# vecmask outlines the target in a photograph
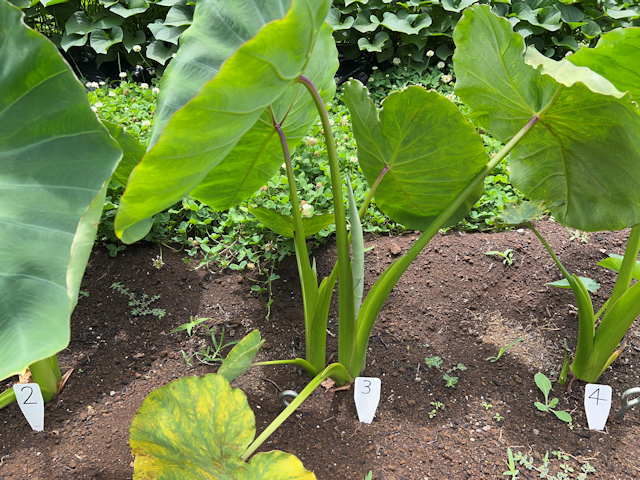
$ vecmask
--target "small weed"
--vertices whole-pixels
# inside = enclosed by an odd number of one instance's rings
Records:
[[[483,402],[482,404],[485,409],[488,410],[492,408],[493,406],[493,405],[487,402]]]
[[[430,405],[434,407],[431,411],[428,412],[429,418],[434,418],[437,414],[438,409],[444,410],[444,405],[442,402],[436,401],[434,402],[430,402]]]
[[[485,252],[485,255],[495,255],[499,256],[503,258],[503,264],[507,265],[508,266],[512,266],[514,262],[513,251],[512,249],[508,249],[503,252],[497,251],[491,251]]]
[[[365,480],[372,480],[373,476],[373,472],[371,471],[370,471],[365,478]]]
[[[580,473],[575,477],[575,480],[586,480],[589,474],[595,473],[595,469],[587,462],[582,462],[568,454],[560,451],[555,451],[551,452],[552,457],[551,460],[548,451],[543,458],[541,466],[536,466],[534,458],[532,456],[519,452],[512,454],[509,449],[507,453],[515,461],[511,469],[515,469],[515,462],[517,462],[527,470],[538,472],[540,478],[545,478],[549,480],[567,480],[573,477],[569,476],[577,470],[569,464],[570,457],[581,463],[580,468]],[[560,463],[554,466],[553,462],[554,458]],[[557,471],[555,475],[552,473],[552,469]],[[518,478],[512,475],[512,478]]]
[[[493,418],[497,421],[495,422],[500,422],[505,418],[501,416],[500,413],[496,412]]]
[[[538,410],[545,412],[550,411],[559,419],[567,423],[572,427],[572,417],[568,412],[562,411],[558,411],[554,409],[558,402],[558,398],[553,398],[549,401],[549,396],[552,386],[551,382],[543,373],[537,373],[534,378],[536,384],[543,394],[545,398],[545,403],[537,402],[534,403]]]
[[[171,331],[170,333],[177,333],[175,332],[186,330],[188,336],[191,336],[194,328],[203,322],[211,320],[213,318],[200,318],[197,316],[191,316],[189,322],[182,324]]]
[[[430,368],[434,368],[441,369],[441,368],[443,361],[440,356],[435,356],[431,357],[426,357],[425,360],[425,364]]]
[[[516,469],[515,460],[512,452],[510,448],[507,449],[508,458],[506,462],[509,469],[502,474],[506,476],[511,476],[511,480],[517,480],[519,471],[520,470]]]
[[[217,328],[213,327],[208,327],[207,325],[203,325],[206,330],[206,334],[210,336],[213,346],[207,346],[201,350],[189,355],[182,351],[183,358],[188,366],[193,366],[191,361],[194,357],[201,363],[212,365],[218,362],[222,362],[224,358],[221,353],[223,349],[236,344],[239,341],[232,341],[224,344],[224,336],[225,332],[223,327],[221,330],[219,338],[216,337]],[[209,319],[199,319],[203,321]]]
[[[111,284],[111,288],[117,291],[121,294],[129,298],[128,306],[132,306],[131,315],[136,316],[141,316],[152,315],[158,318],[162,318],[166,316],[166,309],[152,308],[149,306],[161,298],[161,294],[150,296],[144,293],[141,298],[137,298],[136,294],[132,292],[122,284],[118,282]]]
[[[443,378],[445,381],[445,387],[455,388],[458,382],[458,377],[454,376],[450,376],[449,374],[445,373],[444,375],[443,373]]]
[[[589,242],[588,232],[583,232],[579,230],[574,230],[567,228],[568,233],[569,231],[570,237],[569,241],[578,240],[582,243],[588,244]]]
[[[526,338],[520,338],[505,346],[501,347],[497,355],[486,358],[487,361],[496,362],[500,359],[503,354],[510,348],[521,341],[522,341]]]
[[[449,374],[456,371],[463,371],[467,369],[465,365],[461,363],[447,370],[443,375],[443,379],[446,387],[455,388],[458,382],[458,377],[450,375]],[[442,371],[442,365],[443,361],[441,357],[437,356],[431,357],[425,357],[425,364],[430,368],[435,368]]]

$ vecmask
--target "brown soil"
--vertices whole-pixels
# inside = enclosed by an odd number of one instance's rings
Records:
[[[402,278],[382,310],[373,333],[365,375],[382,378],[382,398],[373,424],[358,423],[352,391],[328,392],[318,389],[263,447],[294,453],[321,479],[362,479],[372,469],[374,479],[436,479],[505,478],[507,448],[533,456],[535,467],[540,467],[546,451],[565,451],[569,459],[549,461],[552,473],[573,467],[575,479],[586,461],[597,470],[587,478],[625,479],[640,478],[637,441],[640,430],[640,415],[632,408],[621,422],[612,421],[624,390],[638,386],[640,332],[636,322],[628,334],[629,347],[599,381],[614,388],[612,413],[605,432],[588,431],[583,405],[584,384],[576,381],[572,394],[556,383],[552,394],[560,399],[558,408],[572,412],[573,428],[533,406],[542,397],[532,378],[537,371],[555,378],[561,366],[563,339],[572,347],[576,346],[577,318],[571,291],[544,286],[561,275],[531,231],[490,234],[449,233],[437,236]],[[150,391],[178,377],[214,372],[218,368],[193,361],[194,367],[187,366],[181,351],[190,354],[201,349],[206,339],[202,328],[189,337],[184,333],[168,334],[192,315],[215,318],[212,324],[225,327],[229,339],[239,339],[252,328],[258,328],[267,342],[259,354],[258,360],[289,358],[304,353],[303,314],[294,258],[287,259],[279,268],[280,279],[274,282],[274,301],[269,321],[262,300],[250,290],[253,280],[234,273],[188,269],[181,253],[162,248],[165,265],[159,270],[152,266],[158,246],[132,246],[112,259],[103,248],[94,250],[81,288],[90,294],[81,299],[72,318],[72,344],[58,356],[63,370],[75,368],[62,394],[46,405],[45,433],[32,432],[15,403],[0,412],[0,479],[131,479],[133,458],[128,448],[128,429],[135,412]],[[565,229],[550,220],[538,225],[570,271],[597,279],[603,287],[593,298],[597,307],[611,291],[615,275],[594,265],[609,253],[622,253],[628,232],[590,234],[588,244],[573,240]],[[246,392],[260,432],[279,412],[278,389],[301,390],[308,380],[296,367],[254,367],[234,382]],[[367,287],[416,237],[411,234],[400,237],[367,237]],[[156,305],[167,310],[166,318],[132,316],[126,298],[109,287],[117,281],[138,294],[163,295]],[[316,253],[319,275],[326,275],[336,256],[331,243]],[[446,388],[442,373],[462,362],[468,369],[451,374],[460,377],[456,388]],[[485,251],[513,249],[515,261],[511,267]],[[525,338],[494,363],[484,360],[517,338]],[[441,356],[443,371],[426,368],[425,357]],[[540,474],[520,466],[520,478],[539,478]],[[330,315],[329,331],[337,333],[335,304]],[[336,354],[336,338],[329,337],[328,355]],[[445,405],[431,416],[433,402]]]

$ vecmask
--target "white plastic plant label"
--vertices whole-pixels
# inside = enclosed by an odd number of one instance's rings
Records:
[[[585,387],[585,399],[584,404],[589,427],[592,430],[603,430],[607,421],[611,406],[612,390],[611,386],[596,384],[587,384]]]
[[[17,384],[13,386],[17,402],[23,414],[34,431],[43,431],[44,427],[44,402],[40,387],[37,383],[30,383],[26,384]]]
[[[354,398],[359,419],[360,422],[370,424],[373,420],[379,403],[381,391],[381,382],[380,378],[368,377],[358,377],[355,379]]]

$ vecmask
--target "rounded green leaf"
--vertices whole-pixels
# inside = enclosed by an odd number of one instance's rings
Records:
[[[535,115],[540,120],[511,153],[511,179],[514,185],[533,201],[549,201],[551,212],[561,224],[585,231],[620,229],[640,223],[640,170],[637,166],[640,155],[640,115],[630,96],[618,91],[608,80],[587,68],[578,67],[566,60],[559,62],[547,59],[530,47],[524,59],[524,42],[521,36],[513,31],[509,22],[492,14],[487,6],[474,6],[466,11],[453,33],[457,47],[454,59],[457,79],[456,92],[469,107],[472,119],[501,141],[507,142]],[[639,62],[631,62],[628,69],[639,70]]]
[[[291,0],[284,4],[277,0],[261,2],[261,11],[256,8],[257,2],[223,2],[216,0],[202,0],[197,3],[193,25],[185,32],[183,39],[193,28],[197,35],[196,23],[199,16],[206,16],[210,25],[202,34],[203,43],[193,50],[185,48],[186,63],[173,81],[175,86],[171,89],[175,98],[160,103],[156,120],[156,130],[164,127],[160,135],[155,129],[152,141],[157,141],[133,172],[116,217],[116,232],[120,235],[131,225],[168,207],[188,194],[205,178],[209,171],[223,160],[247,132],[260,118],[268,107],[278,100],[297,80],[307,65],[330,6],[331,1]],[[210,43],[205,36],[226,26],[229,30],[227,37],[243,43],[223,64],[216,74],[207,63],[192,69],[196,53],[205,51]],[[254,37],[245,42],[246,27],[241,23],[228,25],[217,23],[220,12],[244,8],[253,13],[255,18],[262,18],[262,9],[280,7],[280,14],[285,17],[265,24]],[[187,91],[186,96],[174,93],[181,88]],[[181,78],[185,79],[185,85],[175,83]],[[196,82],[186,82],[189,77],[197,78]],[[214,76],[212,80],[206,78],[207,73]]]
[[[21,12],[3,0],[0,4],[0,62],[3,68],[0,78],[0,212],[0,357],[0,380],[20,372],[34,362],[54,355],[68,345],[70,332],[69,317],[77,301],[80,283],[93,243],[107,184],[122,155],[121,151],[91,110],[84,88],[53,45],[47,39],[24,25]]]
[[[255,420],[244,393],[239,389],[232,389],[225,377],[209,373],[203,377],[183,377],[150,393],[143,402],[132,423],[130,430],[130,448],[135,457],[134,468],[134,478],[183,479],[225,479],[240,478],[246,467],[240,456],[247,448],[255,436]]]
[[[355,137],[357,141],[359,162],[369,184],[374,185],[380,175],[384,175],[374,194],[377,206],[395,221],[411,229],[424,230],[487,163],[488,159],[481,139],[473,126],[467,121],[454,104],[435,92],[429,92],[418,86],[409,87],[404,91],[390,94],[383,103],[379,113],[365,88],[359,81],[353,80],[345,84],[343,98],[351,113]],[[449,224],[455,223],[464,216],[482,193],[482,184],[451,218]]]
[[[106,54],[108,49],[115,44],[120,43],[123,39],[123,31],[121,27],[114,27],[108,31],[100,30],[93,30],[90,34],[90,45],[98,54]]]
[[[130,448],[135,457],[134,466],[134,479],[255,480],[271,479],[276,480],[315,479],[314,475],[305,469],[300,461],[292,455],[277,451],[256,454],[248,464],[241,460],[241,456],[255,436],[255,420],[244,393],[239,389],[231,388],[228,381],[221,375],[209,374],[202,377],[187,377],[178,379],[150,393],[141,406],[133,420],[130,430]]]

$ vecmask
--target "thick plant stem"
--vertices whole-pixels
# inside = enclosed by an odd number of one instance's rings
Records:
[[[378,314],[391,291],[401,276],[438,231],[485,178],[538,122],[539,117],[534,115],[520,131],[504,146],[454,199],[436,218],[414,243],[405,255],[396,260],[378,279],[367,296],[360,310],[355,350],[348,368],[351,375],[357,378],[364,367],[364,361],[372,329]]]
[[[628,239],[624,257],[616,281],[612,294],[609,300],[609,306],[613,306],[629,288],[632,278],[633,271],[640,251],[640,224],[632,227]]]
[[[29,369],[31,373],[33,381],[39,385],[41,389],[44,401],[46,402],[50,401],[52,397],[58,393],[58,385],[62,378],[58,363],[57,356],[54,355],[30,365]]]
[[[313,312],[315,311],[318,292],[317,278],[310,265],[300,210],[300,205],[297,195],[297,188],[289,150],[284,133],[280,125],[276,123],[274,118],[274,126],[279,136],[285,159],[286,169],[292,207],[292,212],[294,227],[294,239],[297,264],[302,287],[305,323],[305,338],[306,358],[313,365],[315,370],[320,371],[324,368],[325,361],[326,341],[325,334],[320,338],[313,334]]]
[[[288,406],[274,420],[251,444],[242,455],[241,458],[246,461],[265,440],[280,426],[325,379],[331,376],[338,379],[343,383],[354,381],[342,364],[335,363],[326,368],[312,380]]]
[[[339,362],[345,365],[350,365],[356,339],[356,328],[355,311],[353,297],[353,282],[349,249],[349,244],[342,188],[342,182],[337,152],[327,112],[319,92],[308,78],[303,75],[298,79],[307,89],[313,98],[321,118],[329,160],[334,207],[338,261],[339,322],[338,341],[339,346],[338,355]]]

